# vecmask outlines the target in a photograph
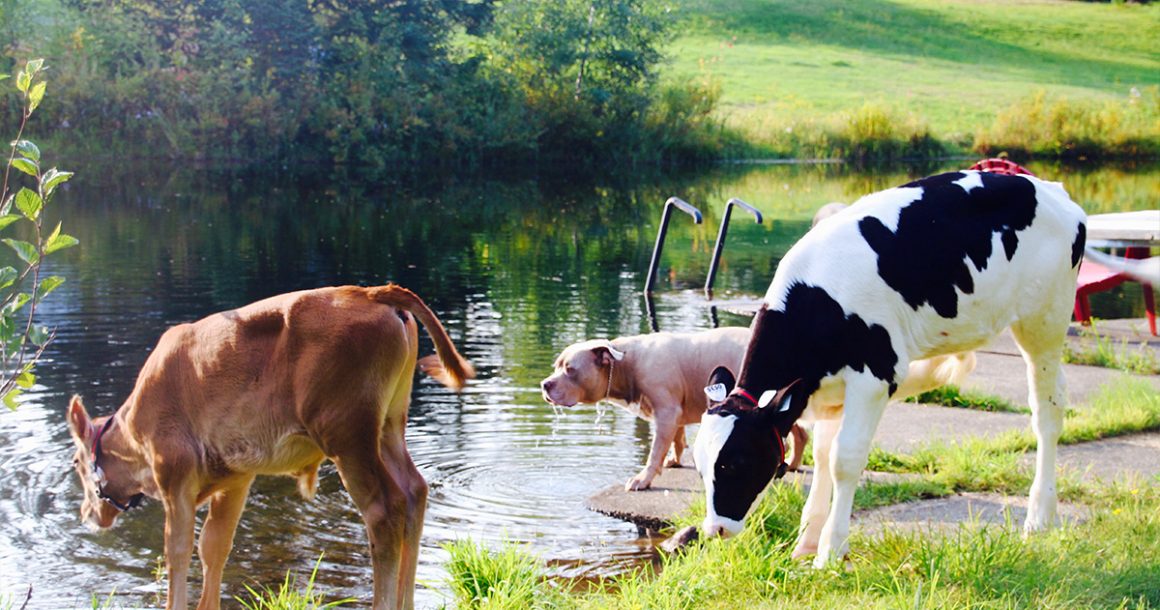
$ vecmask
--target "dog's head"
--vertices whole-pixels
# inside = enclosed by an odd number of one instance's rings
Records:
[[[115,452],[109,449],[109,440],[117,432],[110,432],[112,416],[91,419],[78,396],[74,396],[69,405],[67,417],[71,434],[76,446],[73,465],[80,479],[84,495],[80,510],[82,521],[97,528],[107,528],[112,526],[117,516],[125,510],[137,505],[142,495],[140,486],[132,475],[131,465]]]
[[[615,362],[624,359],[624,353],[618,350],[607,340],[591,340],[574,344],[566,348],[555,361],[553,373],[541,382],[542,394],[546,402],[556,405],[568,407],[581,403],[596,403],[608,396],[610,382],[610,373]]]

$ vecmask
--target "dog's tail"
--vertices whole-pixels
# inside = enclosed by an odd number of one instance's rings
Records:
[[[408,311],[420,321],[432,338],[436,349],[436,353],[419,359],[418,364],[421,370],[447,387],[457,390],[463,387],[467,379],[474,378],[475,373],[471,364],[459,354],[438,318],[417,295],[405,288],[394,284],[367,289],[371,300]]]

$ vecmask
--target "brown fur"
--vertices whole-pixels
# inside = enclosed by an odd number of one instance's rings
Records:
[[[313,496],[321,461],[332,459],[367,525],[374,573],[374,609],[411,608],[427,486],[405,449],[404,430],[417,358],[417,318],[431,334],[438,354],[418,362],[437,380],[458,390],[475,372],[457,352],[437,318],[417,296],[402,287],[391,285],[373,288],[337,287],[284,294],[167,330],[143,367],[131,395],[114,415],[115,421],[101,440],[100,464],[106,477],[105,493],[120,501],[140,492],[165,503],[165,556],[169,579],[167,609],[188,607],[187,579],[194,545],[194,515],[199,504],[210,504],[197,547],[205,572],[199,610],[219,608],[221,576],[252,481],[258,474],[288,474],[297,478],[301,496]],[[85,490],[81,517],[97,527],[110,527],[120,511],[97,497],[97,484],[90,479],[92,440],[107,418],[90,419],[78,396],[72,399],[67,420],[77,447],[76,466]]]

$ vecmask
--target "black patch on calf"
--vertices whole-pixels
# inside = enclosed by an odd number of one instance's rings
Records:
[[[891,231],[879,218],[868,216],[860,221],[859,228],[865,240],[878,255],[878,274],[916,310],[923,304],[928,304],[943,318],[954,318],[957,314],[957,289],[966,294],[974,293],[974,285],[966,259],[979,271],[985,270],[992,253],[993,235],[1000,232],[1006,258],[1011,261],[1018,247],[1018,232],[1027,228],[1035,217],[1037,204],[1034,185],[1023,177],[981,172],[982,186],[967,191],[954,182],[967,177],[964,173],[954,171],[912,182],[902,188],[921,188],[921,198],[900,209],[896,231]]]
[[[822,379],[848,366],[859,372],[868,370],[878,378],[893,385],[898,358],[885,328],[877,324],[868,324],[857,314],[846,315],[841,305],[822,288],[796,283],[787,292],[784,311],[770,310],[765,306],[757,313],[752,328],[753,332],[742,367],[738,384],[756,397],[766,391],[784,387],[801,378],[802,391],[807,397],[817,390]]]
[[[1085,224],[1081,223],[1077,227],[1076,236],[1073,242],[1071,250],[1071,261],[1073,269],[1078,266],[1083,257],[1086,241],[1086,228]]]
[[[770,457],[776,454],[776,441],[768,428],[744,420],[759,417],[755,412],[740,416],[729,437],[722,447],[714,464],[714,495],[712,499],[714,511],[720,516],[739,521],[743,520],[753,502],[772,479],[780,463]]]

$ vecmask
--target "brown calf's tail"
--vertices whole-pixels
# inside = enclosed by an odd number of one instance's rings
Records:
[[[436,353],[419,359],[418,364],[421,370],[447,387],[458,390],[463,387],[467,379],[474,378],[475,373],[471,364],[458,353],[441,323],[435,315],[419,297],[409,290],[394,284],[367,289],[371,300],[408,311],[420,321],[432,338],[436,349]]]

